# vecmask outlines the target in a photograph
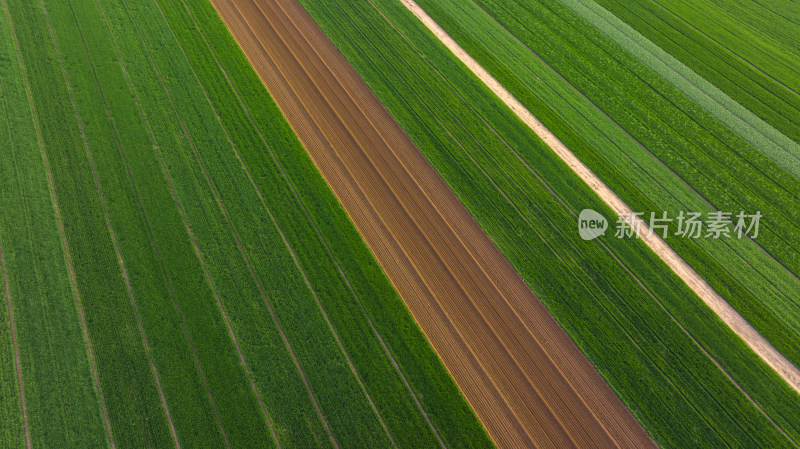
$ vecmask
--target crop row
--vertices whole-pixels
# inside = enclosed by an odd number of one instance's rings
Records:
[[[685,21],[651,1],[622,2],[615,0],[599,0],[598,3],[613,13],[632,27],[721,89],[736,100],[796,142],[800,141],[800,97],[763,72],[724,48],[709,36],[694,28],[692,24],[697,16],[687,17]]]
[[[576,213],[586,206],[611,214],[561,161],[451,56],[398,1],[324,2],[306,0],[301,2],[385,104],[489,234],[659,443],[669,446],[694,445],[718,446],[759,443],[783,446],[790,444],[717,367],[704,348],[740,381],[762,383],[792,396],[791,392],[662,264],[638,242],[609,240],[587,244],[579,240],[574,228]],[[692,334],[684,333],[676,319]]]
[[[714,211],[706,201],[722,200],[722,210],[744,206],[728,203],[726,189],[713,183],[715,170],[698,171],[696,162],[681,160],[687,153],[696,153],[688,140],[682,151],[672,151],[669,146],[678,144],[676,140],[654,137],[657,133],[634,123],[624,127],[626,114],[613,104],[621,94],[625,104],[640,102],[634,92],[606,93],[602,89],[614,84],[614,80],[592,85],[587,80],[602,78],[598,72],[582,77],[569,62],[595,58],[613,74],[624,73],[633,64],[629,59],[625,66],[610,57],[626,61],[618,48],[607,46],[605,52],[575,52],[566,56],[553,55],[553,49],[543,48],[552,65],[541,63],[531,50],[547,46],[538,36],[549,37],[547,27],[539,26],[532,33],[519,22],[502,15],[496,4],[486,5],[487,10],[498,12],[508,29],[517,31],[527,44],[526,48],[513,38],[499,41],[492,38],[503,33],[486,25],[493,19],[484,18],[483,32],[473,37],[457,24],[469,20],[453,6],[446,12],[426,2],[426,6],[488,70],[493,73],[554,132],[631,207],[646,214],[667,210],[673,215],[683,210]],[[680,254],[769,339],[794,361],[800,359],[797,352],[798,318],[795,305],[799,286],[794,276],[751,241],[734,239],[699,239],[695,241],[673,237],[667,241]],[[649,87],[663,85],[663,81],[639,67],[639,74]],[[577,39],[585,33],[588,41],[603,43],[603,38],[573,26],[572,38]],[[686,103],[676,92],[667,90],[675,104]],[[535,27],[539,19],[525,20],[525,27]],[[596,103],[583,96],[577,87],[583,87]],[[559,52],[568,53],[570,45],[557,46]],[[604,117],[606,113],[621,120],[615,123]],[[701,122],[710,127],[713,123],[701,115]],[[641,95],[652,97],[653,93],[641,88]],[[632,77],[627,84],[644,83]],[[558,24],[558,15],[546,22]],[[675,175],[690,174],[682,180]],[[561,73],[554,72],[552,67],[560,67]],[[573,82],[567,84],[561,74]],[[636,141],[626,131],[640,138]],[[546,15],[545,9],[536,15]],[[470,30],[482,30],[478,25]]]

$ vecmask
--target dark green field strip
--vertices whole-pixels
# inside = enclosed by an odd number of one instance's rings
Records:
[[[660,443],[673,446],[698,445],[718,446],[754,443],[790,445],[773,426],[755,424],[766,419],[725,377],[653,297],[637,283],[644,282],[705,348],[749,388],[768,392],[774,387],[795,401],[797,397],[688,291],[684,285],[654,260],[655,256],[634,242],[607,242],[637,277],[616,263],[603,244],[583,244],[574,232],[575,212],[585,206],[605,210],[556,157],[475,81],[398,2],[380,2],[381,12],[393,20],[396,30],[368,2],[342,3],[302,2],[308,10],[358,70],[504,252]],[[505,147],[507,142],[537,169],[537,178]],[[762,375],[756,376],[741,371],[755,367]],[[570,207],[552,196],[554,190]],[[398,30],[406,32],[407,41],[397,34]],[[447,74],[450,85],[437,71]],[[691,366],[693,375],[680,366]],[[414,47],[424,53],[424,60]]]
[[[185,324],[218,414],[229,443],[234,447],[241,447],[256,439],[267,444],[271,440],[266,423],[250,385],[250,379],[239,362],[234,345],[214,296],[204,277],[200,262],[195,256],[178,208],[164,206],[175,205],[156,153],[152,147],[142,150],[151,154],[150,158],[139,157],[130,159],[134,175],[138,174],[141,183],[157,183],[143,199],[143,204],[159,219],[152,222],[163,263],[171,279],[178,307],[182,310]],[[115,43],[119,42],[123,61],[134,70],[125,73],[140,87],[143,80],[141,74],[151,64],[140,48],[138,35],[122,4],[104,5],[104,12],[111,23],[124,25],[114,27]],[[154,96],[148,89],[161,89],[155,74],[150,68],[149,87],[142,92],[149,92],[141,98],[143,107],[157,112],[144,127],[140,119],[136,120],[135,135],[141,137],[150,134],[149,127],[152,123],[157,134],[164,126],[161,121],[175,119],[164,114],[152,101]],[[167,149],[179,146],[173,134],[167,134],[167,138],[157,143]],[[175,232],[180,230],[183,238],[176,239]],[[163,97],[164,104],[169,104],[169,98]]]
[[[86,121],[85,131],[88,144],[92,152],[95,172],[100,184],[110,219],[128,275],[132,294],[136,302],[135,309],[143,329],[172,421],[182,444],[192,445],[199,444],[223,445],[224,441],[208,393],[194,359],[194,349],[189,346],[179,309],[175,307],[168,280],[164,278],[160,257],[153,245],[153,231],[148,224],[159,227],[162,213],[149,215],[141,213],[140,189],[146,201],[157,200],[151,192],[158,192],[169,200],[166,183],[153,187],[147,184],[147,179],[158,179],[159,167],[153,160],[147,166],[138,155],[147,151],[152,157],[151,143],[141,137],[145,132],[130,96],[127,84],[114,58],[113,48],[105,43],[108,38],[95,4],[75,4],[73,12],[69,1],[46,5],[63,52],[67,73],[76,91],[86,93],[77,100],[79,115]],[[144,165],[139,183],[132,182],[130,171],[136,164]],[[173,230],[164,230],[160,240],[172,238]],[[74,14],[81,28],[76,30]],[[89,46],[89,58],[83,45]],[[203,281],[199,273],[194,273],[195,277]],[[180,224],[176,213],[174,223]],[[63,18],[60,24],[56,17]],[[112,128],[112,123],[121,124]]]
[[[179,388],[170,387],[162,375],[162,383],[171,409],[180,407],[185,417],[173,414],[182,444],[191,444],[192,440],[222,445],[222,441],[215,414],[224,416],[228,425],[238,434],[238,443],[259,433],[241,432],[242,428],[266,430],[264,423],[252,422],[259,412],[252,397],[247,398],[248,384],[239,367],[232,343],[226,332],[214,299],[203,277],[186,233],[179,233],[184,239],[176,239],[175,232],[183,228],[178,211],[173,208],[163,209],[163,204],[171,204],[168,185],[160,175],[161,170],[148,139],[142,139],[147,133],[138,111],[133,110],[134,103],[115,97],[116,106],[110,103],[113,110],[119,110],[126,126],[121,128],[122,145],[132,155],[126,168],[130,171],[134,186],[139,186],[142,197],[139,204],[150,210],[150,230],[160,249],[157,260],[150,260],[146,267],[159,269],[161,265],[170,269],[173,280],[168,286],[175,296],[174,285],[178,288],[175,306],[162,292],[162,303],[143,303],[140,310],[158,312],[157,319],[165,320],[164,311],[172,311],[172,335],[154,334],[163,342],[180,342],[172,348],[162,342],[163,360],[155,359],[160,371],[174,373],[176,386],[192,378],[195,391],[187,393],[201,402],[191,414],[191,401],[182,396]],[[108,83],[126,91],[128,86],[114,60],[114,55],[99,58],[115,65],[97,72],[105,75],[116,72],[117,78]],[[210,392],[208,388],[209,382],[214,389],[216,399],[228,406],[221,414],[207,403]],[[186,323],[177,324],[181,318],[173,315],[182,311],[191,328],[193,347],[188,349],[183,332],[189,334]],[[95,15],[92,25],[104,34],[86,42],[102,43],[108,38],[106,33],[99,25],[101,18]],[[200,361],[200,355],[213,376],[206,375],[201,365],[199,377],[194,365]],[[145,273],[142,279],[152,281],[159,278],[157,273]],[[138,235],[137,241],[148,242],[147,235]],[[237,395],[229,396],[232,391],[244,391],[246,396]],[[90,11],[98,14],[96,5],[92,5]],[[188,428],[200,427],[190,435]],[[181,432],[182,423],[187,426],[188,431]],[[209,325],[218,332],[208,332]],[[183,372],[177,369],[183,361]],[[230,383],[237,378],[240,383]],[[138,155],[149,154],[149,158]],[[107,51],[113,50],[106,45]]]
[[[299,242],[319,240],[323,245],[309,248],[300,262],[307,267],[320,266],[319,260],[328,260],[324,267],[337,268],[356,300],[346,303],[321,299],[335,327],[341,329],[357,327],[362,341],[343,334],[345,346],[360,348],[349,351],[358,370],[363,373],[368,389],[379,391],[373,395],[381,410],[396,410],[387,420],[399,443],[413,434],[418,438],[430,432],[417,416],[402,416],[412,411],[400,408],[407,400],[408,392],[403,392],[394,373],[386,378],[385,356],[376,347],[369,326],[399,365],[401,374],[411,386],[446,444],[452,447],[483,446],[490,445],[484,433],[438,360],[428,348],[427,343],[353,228],[322,178],[311,175],[317,171],[273,102],[264,102],[264,87],[209,3],[192,3],[190,9],[203,25],[203,37],[211,46],[210,51],[223,67],[235,90],[216,99],[229,102],[233,97],[242,102],[259,135],[272,134],[274,141],[267,152],[243,151],[243,159],[263,193],[298,198],[304,212],[314,227],[294,239]],[[273,192],[263,180],[278,175],[274,171],[276,166],[288,181],[292,191]],[[311,280],[312,284],[323,285],[326,281],[320,277]],[[438,374],[434,376],[422,375],[432,370]],[[337,279],[331,270],[328,278]],[[362,316],[367,319],[358,321],[353,319]],[[265,168],[270,168],[271,173],[263,173]],[[337,288],[344,288],[340,279]]]
[[[324,433],[297,373],[276,329],[272,325],[257,288],[240,255],[235,252],[236,244],[219,211],[194,155],[190,138],[183,130],[183,117],[177,113],[171,95],[176,95],[174,90],[166,91],[158,68],[165,68],[163,74],[173,89],[176,84],[192,82],[191,72],[176,76],[172,61],[181,61],[179,47],[153,49],[140,33],[158,42],[170,42],[170,32],[153,3],[146,8],[129,8],[125,2],[109,1],[102,6],[111,23],[120,21],[122,25],[114,29],[120,51],[150,124],[161,156],[201,251],[206,257],[215,288],[220,295],[240,346],[258,385],[275,400],[266,404],[280,437],[284,437],[289,429],[294,430],[293,446],[312,446],[315,435],[324,439]],[[239,447],[255,444],[271,447],[273,439],[252,396],[242,404],[252,404],[237,413],[236,403],[218,396],[217,400],[228,404],[227,412],[219,402],[222,419],[235,429],[235,421],[241,416],[245,425],[237,435],[231,433],[228,440]],[[174,99],[181,108],[183,115],[193,114],[194,107],[186,97]],[[161,37],[153,38],[153,28],[160,26]],[[123,39],[123,30],[129,34]],[[200,142],[208,144],[207,138]]]
[[[46,154],[51,163],[56,195],[62,218],[94,353],[100,375],[100,384],[112,424],[116,444],[126,446],[140,446],[153,445],[166,447],[171,444],[170,434],[130,301],[116,256],[76,117],[60,64],[53,47],[46,18],[39,3],[15,1],[8,2],[18,30],[18,36],[28,72]],[[74,435],[85,440],[92,435]]]
[[[24,16],[13,15],[13,37],[7,7],[4,1],[2,15],[2,41],[7,57],[2,64],[4,127],[2,141],[7,143],[2,159],[2,209],[0,230],[10,298],[14,315],[30,436],[33,445],[103,447],[109,443],[102,417],[97,388],[94,382],[75,298],[70,283],[68,270],[47,178],[47,173],[25,84],[36,78],[37,70],[25,61],[27,72],[23,71],[15,39],[22,40],[36,31],[27,26]],[[23,420],[21,414],[7,417],[10,431],[16,433],[6,442],[8,447],[23,447],[18,430]],[[42,60],[53,56],[44,44],[39,50]]]
[[[25,425],[22,412],[22,400],[20,392],[18,371],[19,367],[16,358],[18,351],[13,307],[10,296],[10,287],[7,282],[7,276],[3,248],[6,230],[4,225],[0,230],[0,422],[5,423],[0,429],[0,445],[11,447],[23,447],[25,443]],[[11,143],[11,116],[8,111],[8,97],[13,90],[11,85],[16,74],[17,92],[25,92],[20,90],[19,61],[14,48],[5,8],[0,13],[0,73],[3,80],[0,84],[0,110],[5,118],[0,125],[0,141]],[[7,147],[0,162],[0,179],[5,180],[2,192],[7,192],[8,184],[16,182],[17,173],[8,157],[11,153]],[[6,195],[14,195],[11,191],[0,198],[0,203],[6,211],[10,205]],[[16,65],[16,72],[12,65]]]
[[[797,142],[800,142],[800,97],[751,66],[722,48],[715,42],[679,19],[648,1],[622,2],[615,0],[598,0],[599,4],[612,12],[639,32],[658,45],[776,128]]]
[[[397,403],[380,408],[381,415],[396,413],[402,417],[397,422],[395,439],[410,438],[406,445],[416,440],[417,444],[433,436],[422,419],[396,375],[391,376],[392,367],[363,318],[352,319],[364,314],[352,307],[359,307],[351,298],[350,310],[336,311],[342,315],[335,316],[328,306],[315,313],[312,306],[305,312],[310,317],[315,318],[321,328],[325,325],[313,314],[322,312],[322,319],[334,321],[350,316],[348,327],[335,327],[349,329],[348,333],[341,333],[337,336],[348,349],[344,348],[354,364],[360,362],[359,367],[369,367],[368,360],[374,367],[370,378],[360,374],[364,383],[369,383],[373,390],[370,400],[379,405],[382,400],[402,399]],[[311,224],[302,213],[301,205],[295,201],[293,207],[272,208],[276,221],[298,257],[307,267],[301,274],[308,277],[316,296],[323,305],[352,296],[338,276],[332,263],[319,264],[320,260],[329,260]],[[221,116],[237,149],[260,148],[269,151],[254,128],[240,126],[249,119],[237,102],[236,93],[227,86],[205,81],[205,85],[209,86],[208,93],[217,110],[226,112]],[[253,178],[264,180],[257,192],[268,204],[286,204],[287,199],[292,200],[292,193],[274,162],[265,160],[269,171],[259,167]],[[211,77],[222,75],[204,43],[191,34],[178,37],[190,38],[182,42],[194,66],[204,70],[196,70],[198,75],[207,80]],[[346,435],[348,423],[342,420],[341,412],[325,414],[339,442],[353,438]],[[191,19],[180,2],[164,3],[165,11],[173,22],[177,19],[187,21]],[[181,22],[178,26],[172,25],[176,31],[189,31],[193,22]],[[375,438],[374,444],[380,444],[377,435],[367,435],[359,436],[365,442]],[[416,432],[401,428],[400,423],[419,427]],[[382,396],[378,397],[374,388],[388,388],[389,392],[394,389],[394,394],[378,391]],[[291,322],[297,319],[287,314],[281,322]],[[307,296],[305,302],[310,306],[314,305],[314,298]],[[318,394],[324,412],[326,399]],[[314,373],[307,373],[313,388]],[[280,319],[281,304],[275,308]],[[335,350],[332,346],[327,351],[335,355]],[[286,328],[290,341],[292,329]],[[303,353],[297,352],[302,365]],[[351,350],[355,344],[360,346],[357,351]],[[306,319],[306,323],[314,323],[314,319]],[[217,69],[212,71],[204,67]]]
[[[713,210],[697,192],[680,180],[668,169],[641,148],[639,142],[624,134],[620,136],[616,124],[595,116],[593,126],[580,125],[586,107],[595,107],[586,99],[574,95],[563,97],[557,92],[574,89],[556,76],[550,67],[535,59],[522,63],[514,57],[532,57],[527,48],[519,48],[512,52],[506,47],[519,42],[513,41],[501,44],[493,40],[492,34],[502,34],[484,20],[483,25],[489,31],[473,36],[461,24],[469,24],[471,19],[459,14],[454,17],[429,2],[423,2],[430,13],[518,98],[531,110],[627,203],[637,211],[649,212],[670,211],[670,217],[683,210],[707,212]],[[696,242],[673,237],[668,242],[769,339],[792,360],[800,360],[798,332],[800,325],[796,300],[800,295],[800,284],[795,276],[789,273],[749,240],[700,240]],[[480,33],[483,27],[472,24],[471,33]],[[637,152],[636,165],[627,157]],[[542,90],[542,79],[552,87]],[[587,106],[572,108],[578,102],[584,102]],[[606,146],[601,142],[606,139],[615,146]],[[656,85],[658,80],[652,79],[648,85]],[[559,108],[555,103],[570,103]],[[761,276],[753,276],[753,270],[757,270]],[[570,60],[582,57],[573,55]],[[524,23],[534,23],[534,18]]]

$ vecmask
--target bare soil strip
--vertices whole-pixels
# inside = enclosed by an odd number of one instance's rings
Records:
[[[500,447],[569,447],[586,446],[653,447],[651,439],[531,291],[420,152],[349,64],[295,0],[212,0],[214,4],[378,260],[494,440]]]
[[[627,214],[631,215],[633,211],[588,168],[551,132],[540,122],[494,78],[462,48],[418,5],[412,0],[401,0],[406,7],[464,64],[488,87],[524,122],[607,204],[619,215]],[[800,371],[762,336],[696,272],[655,233],[642,232],[638,236],[718,315],[755,353],[778,373],[791,387],[800,393]],[[636,229],[648,229],[646,223],[637,216]]]

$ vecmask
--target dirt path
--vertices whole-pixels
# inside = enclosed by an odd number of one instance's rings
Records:
[[[605,202],[619,215],[632,214],[632,210],[573,154],[563,143],[540,122],[494,78],[444,31],[423,9],[412,0],[401,0],[403,4],[433,32],[440,41],[479,78],[565,162]],[[736,334],[740,336],[753,351],[770,366],[793,388],[800,393],[800,371],[762,336],[699,275],[655,233],[651,236],[639,235],[642,239]],[[636,219],[641,229],[647,229],[647,225],[640,219]]]
[[[214,5],[245,52],[416,319],[499,447],[566,447],[589,446],[653,447],[649,437],[485,234],[449,188],[349,64],[295,0],[213,0]]]

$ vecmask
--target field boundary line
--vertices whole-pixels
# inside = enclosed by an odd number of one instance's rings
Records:
[[[143,343],[161,401],[170,429],[175,446],[180,449],[180,445],[177,435],[165,398],[156,368],[150,353],[150,349],[139,314],[123,259],[119,249],[117,238],[112,225],[104,197],[86,136],[82,120],[72,93],[72,89],[55,36],[46,8],[42,0],[40,0],[47,21],[55,51],[66,83],[67,89],[80,130],[82,138],[104,213],[106,222],[126,287],[134,312]]]
[[[89,335],[82,303],[77,285],[77,280],[72,262],[65,231],[56,194],[52,173],[46,152],[39,122],[37,115],[26,67],[21,52],[9,9],[5,0],[0,0],[5,8],[25,87],[29,105],[36,131],[38,144],[45,170],[49,191],[55,214],[71,285],[76,303],[76,308],[79,314],[82,331],[87,350],[90,366],[98,396],[105,425],[111,448],[116,448],[105,402]],[[28,441],[28,449],[30,449],[30,441]]]
[[[431,32],[529,127],[618,215],[628,214],[632,216],[632,210],[611,190],[526,108],[476,61],[451,37],[417,4],[412,0],[400,0],[406,8],[418,18]],[[637,236],[667,264],[735,333],[741,337],[750,348],[795,390],[800,394],[800,371],[762,336],[729,304],[658,236],[654,233],[649,235],[637,232]],[[646,223],[637,216],[631,225],[641,229],[647,229]]]

